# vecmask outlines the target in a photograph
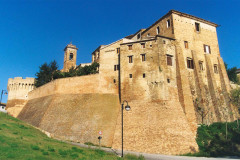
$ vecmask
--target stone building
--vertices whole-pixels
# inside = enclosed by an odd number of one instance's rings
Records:
[[[120,104],[125,100],[131,107],[130,111],[124,111],[124,150],[152,153],[171,154],[180,154],[197,151],[198,147],[195,140],[197,124],[224,121],[232,121],[236,118],[230,113],[236,111],[235,107],[230,104],[229,98],[230,84],[223,61],[220,55],[216,30],[217,24],[179,11],[172,10],[146,29],[141,29],[135,33],[110,44],[99,46],[92,54],[92,62],[100,63],[99,74],[59,79],[42,86],[28,93],[28,100],[18,117],[23,120],[48,132],[54,137],[85,143],[86,142],[98,143],[97,134],[99,130],[103,131],[102,144],[117,149],[121,149],[121,109]],[[70,44],[65,48],[63,71],[68,71],[71,67],[76,68],[77,46]],[[201,113],[207,114],[201,118]]]
[[[14,116],[15,117],[17,117],[20,112],[26,103],[28,99],[28,93],[34,89],[35,88],[34,85],[35,80],[36,79],[27,77],[28,78],[24,79],[21,77],[15,77],[14,79],[10,78],[8,80],[8,84],[7,88],[8,92],[8,99],[6,108],[10,114]]]

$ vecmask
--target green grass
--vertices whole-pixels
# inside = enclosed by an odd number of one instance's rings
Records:
[[[50,138],[38,130],[23,122],[4,113],[0,113],[0,160],[12,159],[25,160],[69,160],[99,160],[97,159],[104,160],[119,160],[122,159],[112,153],[108,153],[98,149],[81,148],[73,145]],[[126,155],[123,159],[130,160],[142,160],[145,158],[141,156],[137,157],[132,155]]]
[[[198,129],[197,134],[197,138],[196,140],[199,147],[199,152],[195,153],[191,153],[185,154],[185,156],[189,156],[208,157],[219,157],[232,156],[236,156],[240,157],[240,128],[238,128],[236,120],[235,122],[232,122],[228,123],[228,129],[227,140],[226,137],[226,123],[214,123],[209,126],[205,125],[201,125]]]

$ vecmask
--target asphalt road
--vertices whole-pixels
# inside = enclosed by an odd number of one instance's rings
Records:
[[[167,155],[153,154],[143,153],[127,151],[124,151],[124,155],[129,154],[133,154],[138,156],[142,155],[144,156],[146,160],[240,160],[240,157],[236,157],[220,158],[214,158],[198,157],[180,156],[173,156]],[[121,150],[115,150],[108,148],[101,147],[101,150],[105,150],[103,151],[114,153],[118,155],[119,157],[121,154]],[[78,146],[86,148],[90,148],[94,149],[98,148],[99,150],[99,147],[95,146],[91,146],[83,144],[70,142],[66,142],[77,146]]]

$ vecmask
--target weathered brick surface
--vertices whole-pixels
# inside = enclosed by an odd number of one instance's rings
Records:
[[[98,132],[101,131],[103,132],[103,138],[101,141],[102,145],[108,146],[112,146],[113,136],[115,131],[115,127],[117,118],[119,105],[118,96],[114,94],[56,94],[30,100],[28,102],[22,111],[19,115],[18,118],[42,129],[50,133],[51,136],[65,140],[69,140],[82,143],[89,142],[96,144],[98,144]]]

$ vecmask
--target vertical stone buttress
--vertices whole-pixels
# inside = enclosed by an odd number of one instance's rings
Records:
[[[218,65],[220,77],[221,83],[221,87],[222,89],[225,102],[228,109],[228,112],[230,121],[234,121],[236,115],[231,113],[236,113],[236,111],[233,105],[231,104],[229,94],[231,89],[230,88],[230,84],[227,74],[225,66],[222,58],[220,57],[218,57]]]
[[[220,110],[221,106],[220,102],[218,100],[218,94],[216,81],[214,76],[213,65],[211,61],[211,56],[209,54],[205,54],[205,58],[206,64],[207,73],[208,85],[211,97],[213,103],[213,107],[216,118],[216,119],[219,123],[222,119],[221,116],[222,118]]]
[[[178,42],[176,42],[176,61],[177,79],[177,84],[178,88],[179,100],[182,106],[187,119],[194,134],[195,133],[196,133],[197,128],[196,117],[194,106],[190,89],[190,86],[189,81],[187,77],[187,70],[185,64],[185,60],[180,46]]]
[[[212,106],[212,102],[210,98],[207,97],[210,96],[206,91],[210,89],[206,86],[208,85],[204,85],[203,76],[201,73],[202,72],[199,65],[199,59],[197,55],[196,51],[192,51],[192,55],[194,63],[194,72],[196,84],[196,89],[199,102],[200,106],[206,111],[204,112],[209,112],[206,114],[214,113],[214,108],[209,106]],[[213,121],[216,121],[216,117],[215,114],[213,114]],[[197,116],[198,118],[198,111],[196,111]],[[199,119],[198,124],[200,121]],[[207,116],[209,116],[208,114]],[[205,88],[206,87],[208,88]]]

